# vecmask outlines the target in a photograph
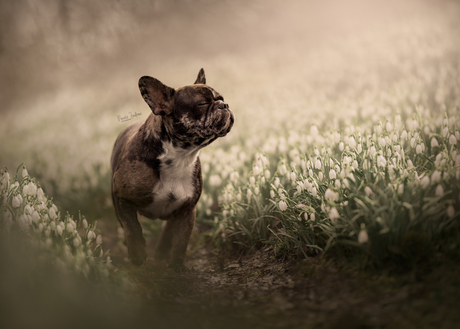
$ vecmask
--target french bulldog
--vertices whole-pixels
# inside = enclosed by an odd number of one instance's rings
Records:
[[[184,261],[187,246],[194,226],[196,214],[196,206],[202,191],[202,176],[199,155],[200,150],[214,141],[219,137],[223,137],[229,133],[234,123],[234,114],[219,93],[207,85],[204,70],[201,69],[194,84],[174,89],[149,76],[142,76],[139,81],[140,93],[152,112],[146,120],[134,123],[121,132],[115,143],[111,158],[111,183],[113,203],[119,221],[124,229],[129,258],[134,265],[141,266],[146,259],[145,242],[138,218],[138,214],[153,220],[158,219],[165,220],[162,233],[156,251],[156,258],[169,260],[169,267],[179,271],[185,270]]]

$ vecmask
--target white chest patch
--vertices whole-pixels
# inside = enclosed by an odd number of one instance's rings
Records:
[[[179,148],[174,148],[172,144],[163,142],[163,147],[166,151],[158,158],[161,160],[160,173],[160,181],[154,187],[152,191],[154,201],[149,205],[141,210],[148,214],[151,219],[163,218],[167,217],[174,211],[184,204],[187,200],[193,196],[196,188],[193,184],[193,177],[199,150],[186,150]]]

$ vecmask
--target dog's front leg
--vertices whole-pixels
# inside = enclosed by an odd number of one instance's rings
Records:
[[[188,269],[184,265],[184,261],[186,253],[187,246],[194,226],[196,213],[196,209],[195,206],[192,210],[188,210],[175,218],[171,220],[172,230],[172,251],[171,258],[169,266],[177,271],[184,271]]]
[[[139,266],[143,264],[146,259],[146,254],[145,247],[146,243],[142,233],[142,229],[137,217],[137,210],[133,205],[126,201],[114,198],[115,209],[118,217],[124,230],[126,242],[128,250],[128,255],[134,265]]]

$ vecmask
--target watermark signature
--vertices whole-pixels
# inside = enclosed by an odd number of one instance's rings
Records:
[[[135,113],[130,112],[129,113],[123,116],[122,115],[118,115],[118,121],[120,122],[124,122],[129,121],[142,115],[142,113],[134,112]]]

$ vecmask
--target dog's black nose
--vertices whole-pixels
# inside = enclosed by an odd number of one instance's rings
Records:
[[[228,109],[228,104],[223,102],[221,102],[218,106],[219,109]]]

